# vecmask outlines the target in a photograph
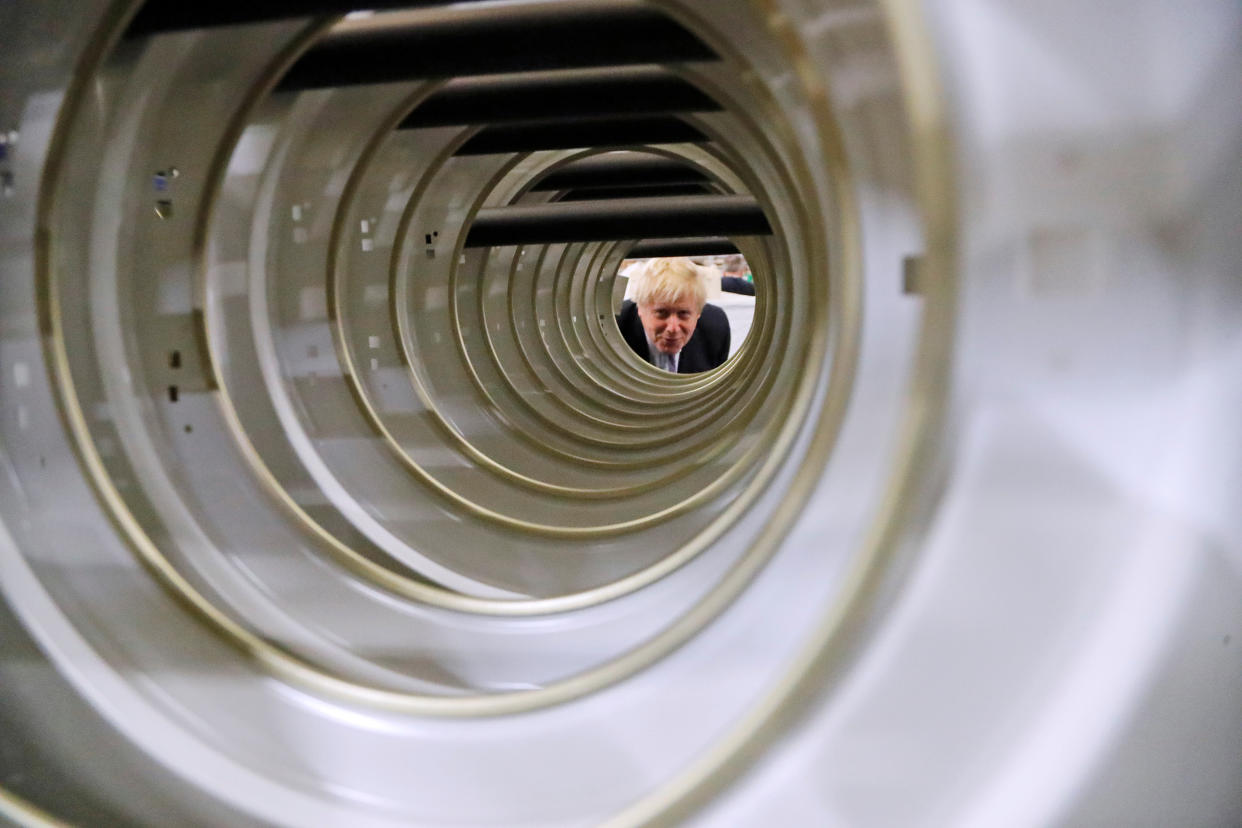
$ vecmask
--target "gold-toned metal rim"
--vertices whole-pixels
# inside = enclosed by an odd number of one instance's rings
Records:
[[[352,347],[349,343],[339,311],[343,281],[339,272],[342,248],[353,211],[352,198],[368,171],[369,162],[391,136],[394,128],[416,102],[431,91],[425,90],[403,103],[392,117],[383,122],[356,162],[342,193],[341,204],[333,223],[329,245],[328,276],[329,316],[339,359],[344,369],[342,373],[355,403],[376,436],[383,440],[390,452],[421,484],[435,486],[434,477],[409,455],[375,408],[366,389],[359,380]],[[471,460],[501,479],[539,492],[567,498],[611,498],[640,493],[645,489],[630,490],[611,488],[595,490],[558,485],[530,477],[507,467],[473,445],[441,412],[415,370],[406,346],[406,324],[397,304],[399,278],[397,272],[402,250],[399,242],[390,258],[389,311],[397,341],[397,352],[418,397],[440,434]],[[413,218],[413,209],[437,169],[470,136],[468,130],[447,144],[428,167],[413,190],[399,224],[399,236],[403,239]],[[572,462],[581,461],[580,457],[566,457]],[[476,377],[475,384],[482,388]]]
[[[691,510],[732,485],[738,477],[751,471],[740,463],[734,465],[731,471],[691,497],[653,513],[628,521],[594,527],[567,527],[535,523],[505,516],[479,506],[440,484],[402,451],[377,416],[375,421],[393,447],[419,479],[431,485],[437,493],[448,498],[475,516],[527,532],[548,537],[583,539],[635,531],[653,526]],[[516,156],[492,176],[468,210],[464,225],[468,225],[500,180],[524,157]],[[394,272],[402,258],[401,247],[409,236],[408,223],[413,217],[411,209],[407,208],[397,233],[397,242],[391,259]],[[415,372],[411,370],[410,375],[421,401],[431,410],[435,410],[434,403]],[[401,351],[407,351],[408,332],[405,328],[404,315],[393,309],[399,327]],[[450,276],[449,294],[452,313],[456,314],[456,270]],[[477,390],[495,406],[497,405],[472,369],[469,373]],[[450,258],[454,262],[460,260],[464,238],[459,235]],[[390,290],[390,303],[395,303],[403,293],[399,288]],[[764,453],[762,447],[757,445],[747,453],[747,458]],[[746,491],[753,494],[761,492],[764,486],[751,484]],[[464,358],[465,345],[458,330],[458,347]],[[750,123],[751,133],[763,140],[756,124]],[[576,494],[558,486],[556,494]],[[338,217],[338,226],[343,226],[344,218]],[[447,158],[448,149],[437,158]],[[753,388],[749,389],[752,396],[759,391]],[[437,413],[438,422],[443,422],[443,417]],[[739,393],[746,393],[747,389],[742,387]],[[407,363],[412,359],[406,352]],[[636,578],[641,572],[627,577]]]
[[[752,362],[763,355],[770,346],[772,335],[770,330],[774,324],[770,310],[773,300],[770,295],[775,288],[767,281],[757,290],[754,323],[745,341],[736,353],[717,369],[716,377],[733,376],[735,381],[702,392],[704,403],[717,402],[716,397],[736,393],[736,386],[746,386],[759,372]],[[621,361],[622,366],[626,369],[621,378],[628,381],[636,379],[645,385],[654,385],[659,381],[668,383],[667,373],[653,372],[650,364],[638,358],[622,340],[615,324],[609,320],[590,325],[591,335],[598,337],[599,347],[604,350],[611,349]],[[767,264],[767,251],[762,246],[758,255],[752,245],[764,243],[751,236],[749,245],[746,239],[738,237],[739,249],[746,247],[753,249],[748,261],[753,258],[761,273],[772,269]],[[622,257],[621,251],[627,243],[609,243],[612,249],[610,256]],[[615,364],[608,362],[598,369],[615,368]],[[604,378],[592,376],[595,382],[602,383]],[[607,379],[613,379],[614,375],[610,372]],[[671,379],[676,383],[678,374]],[[634,369],[640,373],[635,377]]]
[[[246,438],[247,456],[262,478],[271,478],[270,490],[295,517],[326,545],[329,551],[350,570],[367,578],[373,583],[397,594],[449,609],[496,615],[539,615],[578,609],[618,598],[665,576],[690,560],[729,528],[720,516],[689,543],[656,564],[611,583],[568,595],[537,599],[495,599],[467,596],[410,578],[376,563],[343,544],[302,510],[284,491]],[[221,387],[221,402],[227,402],[230,417],[237,417],[222,380],[217,376],[216,385]],[[650,519],[653,523],[679,508],[683,510],[690,508],[683,504],[676,504]],[[554,526],[561,536],[572,536],[573,530]],[[244,113],[238,117],[238,133],[246,119]],[[227,167],[227,160],[222,158],[218,167],[221,171]],[[200,281],[200,302],[206,303],[201,291],[206,285]],[[740,514],[742,510],[733,507],[728,514]],[[236,433],[243,436],[244,432],[238,421]],[[205,330],[203,338],[211,339]]]
[[[739,370],[748,370],[751,377],[758,369],[741,358],[732,358],[717,369],[693,375],[671,375],[634,356],[616,335],[605,335],[589,304],[583,302],[583,311],[589,320],[586,329],[593,338],[592,349],[608,351],[607,344],[622,358],[620,363],[604,360],[588,366],[572,360],[569,366],[575,377],[565,375],[571,387],[584,378],[595,387],[603,387],[627,401],[635,401],[639,389],[660,407],[661,417],[667,411],[688,410],[690,415],[673,422],[690,424],[676,439],[677,443],[702,432],[703,411],[739,394],[744,383],[724,381]],[[718,186],[732,188],[731,182],[721,180],[714,170],[704,166],[698,154],[706,155],[757,193],[763,192],[758,182],[747,175],[749,169],[742,159],[731,155],[729,141],[719,141],[715,144],[662,147],[635,147],[641,151],[661,155],[694,165],[713,179]],[[753,139],[764,145],[767,140],[744,108],[739,107],[729,113]],[[560,321],[559,332],[568,346],[571,338],[585,346],[577,329]],[[720,139],[717,131],[689,116],[684,118],[713,139]],[[614,242],[600,247],[612,250],[624,243]],[[713,88],[709,93],[718,99],[726,97]],[[624,381],[624,386],[614,386],[617,381]],[[610,370],[623,365],[624,371]]]
[[[613,350],[626,357],[621,364],[628,368],[637,367],[638,372],[631,371],[619,374],[609,370],[616,367],[612,360],[600,360],[589,368],[577,361],[571,361],[572,378],[557,363],[553,363],[567,384],[572,386],[584,380],[592,384],[616,389],[614,393],[630,391],[634,380],[656,389],[656,399],[661,406],[661,415],[669,400],[684,399],[683,407],[691,408],[689,427],[676,435],[669,445],[682,447],[671,449],[678,454],[665,456],[687,456],[697,450],[698,444],[686,438],[703,432],[704,422],[721,423],[704,412],[708,409],[715,410],[737,397],[754,399],[756,387],[752,382],[757,374],[762,385],[771,385],[777,377],[764,375],[759,364],[753,360],[733,359],[719,370],[698,375],[698,380],[679,375],[671,376],[634,357],[620,341],[618,336],[603,336],[603,343],[612,343]],[[773,347],[775,325],[764,315],[756,338],[761,341],[754,349],[765,351]],[[753,413],[744,411],[745,406],[732,407],[724,426],[741,416]],[[595,335],[600,327],[589,308],[582,311],[589,317],[587,328]],[[718,162],[743,178],[737,167],[740,161],[719,158]],[[670,151],[663,154],[683,160],[692,160]],[[632,384],[625,387],[614,386],[621,378]],[[761,190],[756,180],[748,183],[752,190]],[[578,334],[572,330],[567,333],[562,328],[562,337]],[[726,430],[723,426],[711,432],[717,435]],[[750,124],[752,135],[759,137],[754,131],[758,125]],[[634,399],[632,392],[626,399]],[[712,434],[704,434],[705,440]]]
[[[69,828],[70,824],[58,819],[43,809],[0,785],[0,817],[11,821],[16,825],[28,828]]]
[[[538,689],[499,695],[460,697],[437,697],[403,693],[338,678],[258,635],[213,605],[164,558],[111,480],[94,443],[73,383],[64,336],[57,274],[49,255],[61,161],[87,84],[121,30],[119,25],[101,30],[70,90],[49,146],[56,151],[45,168],[38,207],[36,250],[36,276],[41,320],[46,322],[45,350],[58,406],[80,461],[101,503],[145,567],[192,613],[272,675],[326,695],[385,710],[436,716],[482,716],[518,713],[568,701],[603,688],[642,669],[672,652],[728,607],[764,565],[790,526],[788,515],[797,512],[808,491],[784,499],[777,515],[765,526],[760,539],[710,593],[653,638],[598,667]],[[820,443],[830,449],[843,413],[857,357],[857,290],[848,289],[857,261],[843,274],[845,287],[833,308],[838,319],[831,402],[821,419]],[[453,608],[501,614],[535,614],[583,606],[585,595],[624,594],[623,581],[592,591],[562,598],[509,603],[454,596]],[[794,441],[814,392],[811,382],[797,385],[789,421],[773,442],[768,458],[755,477],[765,481],[781,464]],[[256,99],[263,97],[281,71],[274,71],[248,95],[214,159],[208,179],[220,182],[237,138]],[[195,245],[197,267],[204,266],[203,240],[212,217],[214,188],[206,189]],[[273,61],[273,67],[289,65],[325,24],[315,23]],[[729,527],[747,506],[735,501],[724,509],[714,525]],[[817,354],[828,354],[828,332],[813,331]],[[226,419],[235,415],[222,387],[215,396]],[[442,598],[436,591],[405,583],[407,593]],[[805,462],[798,477],[817,477],[820,464],[809,470]],[[682,562],[668,558],[652,569],[674,569]],[[856,219],[847,200],[844,221],[856,228]],[[200,307],[206,303],[201,272],[197,279]],[[280,502],[298,514],[301,510],[285,496]],[[715,539],[701,534],[702,546]],[[697,552],[697,543],[679,550]],[[370,562],[354,562],[365,570]]]

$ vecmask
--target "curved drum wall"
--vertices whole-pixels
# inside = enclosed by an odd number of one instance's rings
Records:
[[[160,2],[18,2],[1,12],[0,415],[0,813],[19,823],[460,825],[705,824],[871,825],[1230,824],[1240,821],[1242,480],[1242,283],[1242,169],[1242,13],[1226,1],[1084,9],[1077,3],[618,2],[462,3],[358,16],[327,1],[267,15],[271,5],[217,5],[212,18],[153,25]],[[758,288],[754,326],[735,358],[704,375],[663,375],[630,354],[613,321],[616,266],[639,241],[722,235],[753,264]]]

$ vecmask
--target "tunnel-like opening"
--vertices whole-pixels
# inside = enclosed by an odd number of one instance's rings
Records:
[[[41,219],[50,237],[38,274],[56,401],[118,546],[217,640],[302,690],[373,710],[462,719],[536,710],[611,687],[673,653],[730,605],[771,562],[828,461],[856,385],[864,283],[858,256],[860,214],[849,189],[838,114],[788,70],[799,58],[754,8],[738,2],[705,14],[685,3],[609,2],[466,3],[308,19],[351,9],[256,3],[208,12],[155,1],[118,11],[93,33],[95,52],[57,118]],[[758,274],[746,341],[716,371],[674,375],[638,360],[616,326],[622,260],[668,254],[742,256]],[[863,384],[894,423],[901,413],[922,299],[891,283],[875,289],[870,312],[889,316],[890,353],[903,355]],[[867,115],[900,138],[907,127],[895,94]],[[890,452],[900,436],[888,429],[856,438]],[[812,590],[831,597],[841,583],[826,572]],[[827,568],[852,559],[847,544]],[[917,246],[917,223],[900,230]]]
[[[825,191],[799,191],[807,149],[760,129],[759,113],[777,106],[744,59],[719,55],[702,20],[627,2],[470,5],[354,15],[331,25],[265,22],[152,33],[141,15],[97,72],[130,120],[124,135],[107,115],[94,135],[80,129],[64,153],[63,192],[89,187],[154,204],[151,214],[96,232],[80,199],[49,199],[54,226],[91,226],[81,245],[58,243],[48,294],[108,298],[49,308],[66,341],[61,380],[75,407],[110,414],[83,420],[77,434],[100,456],[97,478],[139,541],[203,600],[217,589],[202,558],[168,554],[169,526],[148,490],[155,483],[190,526],[220,525],[225,548],[284,533],[398,594],[511,615],[611,599],[665,576],[742,526],[749,537],[767,520],[754,511],[808,412],[810,388],[825,381],[833,329],[850,327],[848,303],[828,301],[834,277],[848,291],[848,264],[833,265],[823,223],[850,210]],[[719,373],[669,377],[634,360],[612,321],[617,264],[636,249],[711,247],[720,238],[763,268],[747,345]],[[163,408],[118,412],[99,354],[134,367],[129,381],[169,391]],[[245,506],[208,496],[221,479],[253,481]],[[219,44],[227,38],[232,59],[220,62]],[[217,452],[215,434],[238,450]],[[103,172],[92,160],[111,151]],[[186,354],[172,370],[167,354]]]
[[[306,19],[280,4],[230,7],[217,16],[154,2],[111,17],[93,36],[98,51],[58,117],[41,213],[50,238],[38,275],[57,402],[121,555],[130,555],[206,632],[302,690],[372,710],[463,719],[534,710],[610,687],[674,652],[737,598],[794,526],[787,511],[822,477],[854,382],[862,287],[856,221],[836,118],[807,87],[789,82],[787,44],[743,2],[706,16],[686,5],[610,2],[470,3]],[[635,358],[614,322],[621,261],[675,250],[684,255],[740,254],[758,271],[750,331],[732,359],[704,374],[668,374]],[[891,284],[874,307],[920,303]],[[916,334],[917,310],[892,330],[894,344]],[[885,113],[900,134],[904,118],[894,97]],[[900,386],[909,358],[888,371]],[[815,588],[830,596],[836,579],[825,576]]]
[[[678,824],[716,800],[749,796],[754,816],[794,789],[816,800],[779,806],[862,825],[961,812],[959,773],[1022,752],[1014,700],[1067,698],[1052,680],[1080,626],[1111,642],[1110,607],[1148,571],[1101,564],[1078,538],[1116,538],[1146,523],[1111,483],[1139,463],[1081,422],[1117,419],[1082,366],[1115,366],[1118,350],[1094,346],[1100,307],[1140,325],[1166,376],[1121,369],[1106,375],[1132,399],[1209,393],[1174,368],[1226,326],[1208,324],[1178,339],[1179,324],[1231,307],[1226,300],[1175,305],[1160,277],[1176,259],[1180,283],[1226,294],[1197,255],[1230,261],[1215,223],[1179,225],[1172,215],[1201,191],[1152,189],[1148,215],[1117,217],[1092,182],[1112,179],[1095,119],[1029,140],[1002,69],[1074,49],[1035,1],[977,19],[937,4],[784,0],[554,0],[344,3],[333,0],[218,2],[67,0],[0,11],[0,87],[0,247],[0,436],[0,678],[7,686],[0,740],[0,815],[244,824]],[[684,373],[648,362],[620,324],[632,265],[673,256],[747,286],[746,332],[711,369]],[[1147,122],[1168,126],[1198,106],[1191,81],[1167,86]],[[1144,640],[1176,641],[1173,601]],[[1070,70],[1021,77],[1092,76],[1093,55],[1077,53]],[[1127,291],[1099,276],[1126,249]],[[1030,35],[1004,55],[977,33]],[[1045,383],[1038,396],[1007,380],[1011,365]],[[1007,701],[944,690],[948,674]],[[1065,554],[1014,554],[1044,536]],[[1207,206],[1236,203],[1204,183]]]

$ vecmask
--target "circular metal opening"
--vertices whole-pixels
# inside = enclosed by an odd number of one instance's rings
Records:
[[[35,29],[17,39],[20,130],[3,132],[4,214],[19,242],[5,244],[5,403],[0,550],[7,607],[0,625],[49,678],[13,679],[16,700],[4,712],[22,752],[16,764],[49,768],[44,787],[1,776],[0,812],[39,821],[22,799],[71,818],[112,813],[119,819],[362,824],[672,824],[719,799],[742,777],[763,803],[761,756],[778,754],[798,722],[850,743],[851,723],[896,720],[918,705],[900,691],[924,606],[948,613],[993,588],[1022,608],[999,574],[975,591],[976,548],[954,512],[1020,523],[996,503],[976,457],[1004,425],[1008,448],[1026,440],[985,357],[1007,306],[986,274],[1016,248],[1028,332],[1046,313],[1050,265],[1108,245],[1055,223],[1038,200],[1002,199],[1021,186],[992,170],[1021,167],[985,140],[989,97],[961,77],[982,52],[952,11],[894,3],[470,2],[354,13],[334,2],[200,5],[148,0],[29,12],[62,35],[50,51]],[[688,254],[722,244],[744,256],[756,274],[752,328],[734,356],[712,371],[672,375],[642,361],[617,327],[620,263],[641,253]],[[1075,170],[1095,157],[1078,145],[1055,154],[1049,177],[1091,203]],[[1013,675],[1035,676],[1062,628],[1052,622]],[[985,706],[965,740],[982,751],[1005,719]],[[958,666],[985,686],[1002,660],[984,647]],[[1067,336],[1057,378],[1098,353]],[[107,779],[92,756],[128,757],[129,775]],[[971,391],[953,403],[969,413],[946,429],[951,377]],[[1043,351],[997,350],[1039,377]],[[56,721],[19,714],[44,709],[40,688],[70,712]],[[1048,400],[1087,398],[1082,386],[1048,380]],[[1124,587],[1082,564],[1065,582]],[[927,650],[948,663],[964,644],[944,635]],[[1048,480],[1085,480],[1057,467]],[[1069,311],[1058,321],[1092,327]]]

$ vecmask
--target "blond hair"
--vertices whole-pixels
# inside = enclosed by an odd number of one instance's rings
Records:
[[[641,305],[676,302],[680,297],[689,297],[700,312],[707,299],[707,285],[699,269],[690,259],[683,257],[668,257],[650,259],[636,280],[632,294],[634,301]]]

